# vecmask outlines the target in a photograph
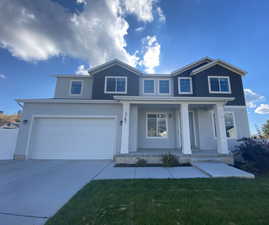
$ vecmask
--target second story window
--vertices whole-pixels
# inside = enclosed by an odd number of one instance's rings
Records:
[[[105,93],[109,93],[114,94],[112,93],[119,94],[126,94],[127,92],[127,77],[112,77],[107,76],[106,78],[105,76]]]
[[[70,86],[70,95],[81,95],[82,93],[83,82],[80,80],[71,80],[70,83],[71,81]]]
[[[143,80],[143,90],[144,94],[154,94],[155,92],[155,81],[152,79],[147,79]]]
[[[159,82],[159,86],[158,88],[159,94],[164,95],[169,95],[170,93],[170,80],[166,79],[162,79],[162,81],[160,78]]]
[[[209,93],[229,93],[227,94],[231,93],[230,82],[230,81],[229,77],[217,76],[210,76],[208,77],[209,89]]]
[[[192,78],[190,77],[179,77],[178,80],[178,93],[181,94],[192,94]]]

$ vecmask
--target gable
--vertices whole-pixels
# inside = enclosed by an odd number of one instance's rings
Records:
[[[232,72],[242,76],[246,74],[246,71],[243,70],[230,64],[225,62],[221,60],[216,60],[212,62],[198,68],[192,71],[191,75],[195,75],[206,70],[208,70],[214,67],[218,66],[226,69]]]
[[[115,60],[110,61],[101,65],[97,66],[93,68],[88,71],[90,75],[94,75],[99,73],[100,72],[104,70],[106,70],[112,67],[117,66],[121,67],[137,75],[142,75],[142,72],[141,72],[135,68],[127,64],[122,62],[119,60],[115,59]]]
[[[185,74],[188,70],[188,72],[193,70],[204,65],[214,61],[214,60],[208,57],[204,57],[199,60],[185,66],[181,67],[181,68],[176,70],[171,73],[171,74],[176,75],[178,75],[183,73]]]
[[[105,77],[110,76],[108,77],[113,77],[113,76],[117,77],[124,76],[122,77],[127,77],[127,91],[126,95],[130,95],[135,96],[139,95],[139,77],[136,73],[129,70],[124,67],[123,67],[119,65],[115,64],[113,65],[108,67],[101,70],[97,72],[92,76],[93,80],[93,88],[92,95],[93,99],[113,99],[113,94],[111,94],[105,93]]]

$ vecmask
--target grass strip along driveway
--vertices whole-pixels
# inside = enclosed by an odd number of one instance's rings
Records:
[[[190,179],[168,180],[115,180],[93,181],[76,194],[57,214],[46,223],[46,225],[135,225],[265,225],[269,225],[269,176],[265,177],[259,177],[255,180],[239,179]]]

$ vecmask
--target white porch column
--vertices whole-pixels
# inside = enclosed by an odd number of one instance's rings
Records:
[[[228,145],[227,141],[225,124],[224,115],[224,107],[222,103],[218,103],[215,105],[216,121],[217,139],[217,150],[219,154],[227,154],[229,153],[228,149]]]
[[[123,102],[123,110],[122,125],[122,129],[121,146],[121,151],[120,149],[121,154],[125,154],[129,152],[129,134],[130,114],[130,103],[128,102]]]
[[[181,126],[182,130],[181,134],[182,140],[182,153],[185,154],[192,154],[191,146],[190,135],[189,117],[188,103],[182,103],[181,106],[181,114],[180,112],[181,118]]]

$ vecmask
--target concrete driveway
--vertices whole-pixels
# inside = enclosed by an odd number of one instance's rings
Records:
[[[41,225],[45,223],[48,218],[52,216],[78,191],[86,184],[93,179],[146,179],[150,178],[165,179],[193,178],[220,177],[234,176],[237,177],[245,177],[249,176],[246,172],[218,163],[198,163],[193,167],[176,167],[172,168],[156,167],[152,167],[136,168],[132,167],[126,168],[114,167],[113,162],[106,160],[93,161],[89,160],[78,161],[76,160],[27,160],[25,161],[0,161],[0,225]]]
[[[25,161],[0,161],[0,225],[39,225],[44,224],[48,217],[53,215],[79,190],[92,179],[100,173],[104,168],[112,163],[111,161],[86,161],[46,160],[29,160]]]

